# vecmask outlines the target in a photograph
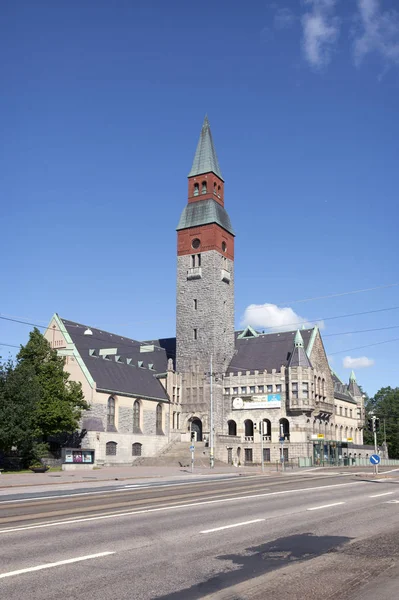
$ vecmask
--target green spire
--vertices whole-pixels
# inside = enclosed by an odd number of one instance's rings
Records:
[[[222,176],[212,137],[208,117],[206,115],[204,120],[191,170],[188,176],[189,177],[200,175],[205,173],[212,172],[222,179]]]
[[[351,381],[349,382],[356,382],[356,377],[354,372],[352,369],[350,376],[349,380]]]
[[[294,339],[294,343],[295,347],[297,347],[304,348],[304,344],[302,336],[299,329],[297,331]]]

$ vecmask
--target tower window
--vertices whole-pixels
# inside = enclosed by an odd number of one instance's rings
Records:
[[[191,244],[193,249],[198,249],[200,246],[200,240],[197,238],[196,238],[192,240],[192,244]]]
[[[217,195],[217,185],[215,181],[214,184],[214,194]]]
[[[222,245],[222,251],[225,252],[226,252],[227,248],[227,246],[225,242],[223,240]]]
[[[195,255],[191,255],[191,265],[193,269],[195,266]]]
[[[198,332],[197,328],[194,328],[193,331],[193,339],[196,340],[197,340]]]
[[[193,302],[194,310],[197,310],[197,299],[194,299]]]
[[[194,196],[198,196],[199,194],[199,185],[200,184],[196,183],[194,185],[194,190],[193,194]]]
[[[201,254],[198,254],[197,257],[197,266],[200,267],[201,265]]]
[[[207,192],[207,183],[208,182],[204,181],[202,183],[202,194],[206,194]]]

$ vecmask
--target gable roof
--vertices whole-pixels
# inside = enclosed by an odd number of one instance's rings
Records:
[[[266,370],[271,373],[272,369],[280,370],[282,366],[287,366],[289,360],[294,348],[294,342],[296,331],[274,333],[260,334],[256,337],[249,337],[243,338],[239,336],[243,333],[240,330],[236,335],[235,345],[236,351],[226,372],[251,371],[257,370],[261,371]],[[302,337],[306,348],[312,334],[313,329],[306,329],[301,331]]]
[[[60,319],[90,374],[95,382],[96,390],[125,395],[167,401],[168,397],[166,391],[155,375],[166,372],[167,366],[167,355],[165,349],[153,345],[152,351],[147,344],[78,323],[64,319]],[[144,345],[150,351],[142,352],[141,349]],[[90,335],[83,333],[88,329],[92,331]]]
[[[210,172],[212,172],[222,179],[222,176],[214,144],[207,115],[205,116],[200,135],[191,169],[188,177],[194,176]]]

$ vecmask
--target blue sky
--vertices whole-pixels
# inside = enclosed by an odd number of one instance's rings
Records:
[[[208,113],[221,168],[226,181],[226,205],[236,231],[236,326],[241,324],[248,306],[270,304],[252,311],[260,328],[295,321],[308,321],[399,306],[399,286],[379,287],[399,282],[397,234],[398,204],[399,7],[395,1],[362,0],[252,1],[248,6],[235,0],[203,1],[200,6],[181,0],[141,0],[22,1],[3,1],[0,36],[2,91],[0,97],[0,185],[3,211],[1,243],[2,266],[0,314],[46,325],[53,313],[139,339],[175,335],[176,226],[187,197],[187,178],[204,115]],[[369,366],[356,370],[359,381],[370,394],[385,385],[398,386],[398,341],[370,346],[399,336],[399,309],[324,321],[325,346],[337,373],[347,380],[354,358]],[[0,343],[25,344],[30,327],[1,320]],[[373,291],[301,302],[295,301],[369,288]],[[391,328],[386,330],[347,334],[357,330]],[[0,347],[3,358],[14,348]]]

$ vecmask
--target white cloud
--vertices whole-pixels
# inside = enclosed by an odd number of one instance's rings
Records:
[[[274,304],[265,303],[260,305],[252,304],[246,308],[241,323],[243,326],[250,325],[256,328],[264,328],[273,329],[273,331],[287,331],[304,326],[309,328],[314,325],[305,318],[299,315],[290,307],[280,307]],[[323,329],[324,323],[321,322],[317,325]]]
[[[370,367],[374,365],[374,359],[371,359],[365,356],[356,358],[352,358],[351,356],[346,356],[343,360],[343,367],[349,369],[355,369],[366,368]]]
[[[354,48],[354,57],[355,65],[359,66],[367,54],[374,53],[382,57],[387,64],[395,64],[399,65],[399,13],[395,10],[388,10],[381,12],[380,0],[357,0],[358,8],[359,12],[358,17],[358,29],[355,35]]]
[[[326,65],[330,62],[332,51],[339,34],[339,19],[334,14],[336,0],[304,0],[304,3],[309,6],[310,10],[303,15],[301,20],[303,31],[302,47],[306,59],[313,68],[320,68]]]
[[[288,8],[279,8],[276,12],[274,19],[274,27],[279,30],[283,29],[287,29],[293,26],[295,22],[296,18],[292,11]]]

